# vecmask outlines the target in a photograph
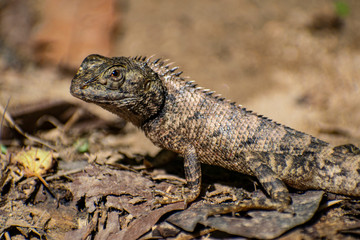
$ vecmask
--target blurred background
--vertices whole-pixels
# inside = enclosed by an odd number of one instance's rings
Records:
[[[110,56],[154,55],[172,61],[201,86],[209,88],[250,109],[297,129],[311,133],[335,144],[350,142],[360,145],[360,2],[356,0],[346,0],[342,1],[324,0],[313,1],[277,0],[264,1],[258,0],[194,1],[156,0],[152,1],[140,0],[61,0],[30,1],[26,0],[0,0],[0,105],[5,106],[9,101],[9,111],[25,105],[33,106],[51,100],[62,100],[83,105],[69,94],[70,82],[81,62],[88,55],[94,53]]]

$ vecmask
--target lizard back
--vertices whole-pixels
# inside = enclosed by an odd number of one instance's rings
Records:
[[[306,184],[314,184],[303,180],[311,179],[312,171],[314,162],[310,161],[310,157],[316,158],[322,148],[327,148],[329,144],[306,134],[277,123],[265,117],[260,116],[234,103],[217,96],[212,92],[199,87],[192,81],[187,81],[177,76],[168,74],[164,69],[158,70],[158,65],[148,65],[155,71],[164,74],[161,78],[167,91],[165,103],[158,117],[153,119],[142,126],[146,135],[158,146],[183,154],[188,144],[194,145],[201,162],[208,164],[221,166],[236,171],[252,175],[254,175],[244,160],[244,154],[261,153],[264,159],[281,178],[291,185],[299,185],[299,179],[305,185],[301,188],[306,188]],[[291,172],[287,169],[297,169]]]

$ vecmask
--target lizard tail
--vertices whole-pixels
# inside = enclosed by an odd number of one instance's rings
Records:
[[[318,166],[317,165],[318,172],[316,182],[319,184],[320,188],[334,193],[358,197],[360,197],[360,149],[355,146],[350,144],[327,148],[319,154],[324,157],[319,157],[317,162]]]
[[[334,147],[333,149],[336,153],[337,152],[345,154],[356,155],[360,155],[360,148],[359,148],[352,144],[345,144],[347,145],[342,145]]]

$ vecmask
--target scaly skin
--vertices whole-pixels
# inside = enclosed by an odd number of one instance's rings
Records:
[[[181,78],[177,68],[171,68],[159,59],[154,61],[140,57],[128,58],[124,57],[108,58],[98,55],[89,55],[82,63],[71,84],[71,94],[87,102],[92,102],[129,121],[143,130],[148,138],[156,145],[175,152],[184,157],[185,175],[191,192],[185,197],[187,202],[195,200],[200,193],[201,177],[200,162],[219,166],[256,177],[274,201],[281,207],[287,206],[291,201],[285,184],[298,189],[322,189],[329,192],[351,196],[360,196],[360,150],[352,144],[334,147],[325,142],[304,133],[297,131],[251,112],[242,107],[216,96],[211,92],[198,87],[192,82]]]

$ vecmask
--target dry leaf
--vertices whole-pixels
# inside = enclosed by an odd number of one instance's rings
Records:
[[[16,163],[20,164],[23,168],[25,176],[29,177],[36,176],[40,176],[46,173],[52,167],[54,162],[53,159],[53,151],[41,150],[43,149],[36,148],[32,148],[29,150],[23,150],[18,153],[12,160]]]

